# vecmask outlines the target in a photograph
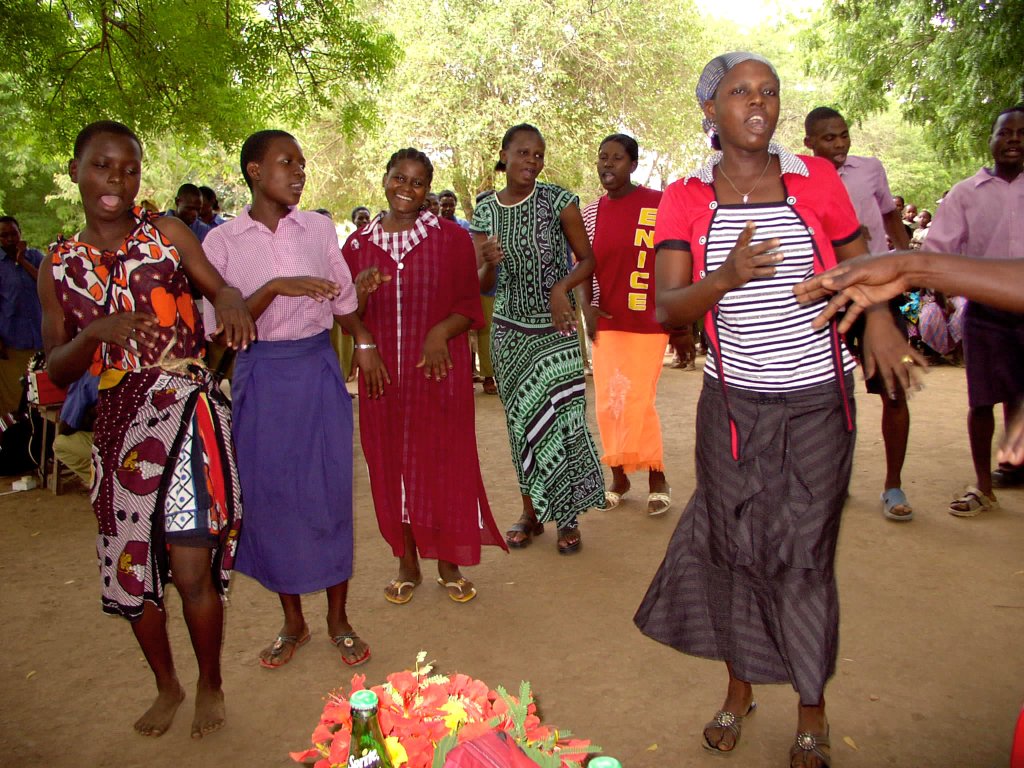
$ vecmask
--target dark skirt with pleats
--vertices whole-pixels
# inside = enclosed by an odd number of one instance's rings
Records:
[[[787,393],[762,393],[729,388],[727,406],[740,430],[741,460],[732,459],[726,399],[719,382],[707,377],[698,405],[696,463],[697,488],[680,519],[662,563],[633,621],[645,634],[684,653],[731,663],[735,676],[752,683],[792,683],[804,705],[817,705],[835,668],[838,643],[838,598],[834,574],[836,542],[851,470],[855,435],[846,429],[845,408],[853,408],[834,383]]]

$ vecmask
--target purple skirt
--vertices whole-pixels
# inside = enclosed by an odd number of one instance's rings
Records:
[[[233,434],[246,516],[241,534],[235,568],[276,593],[303,594],[346,582],[352,574],[353,548],[352,498],[353,419],[351,398],[345,388],[336,356],[326,333],[294,341],[258,342],[237,356],[232,383]]]

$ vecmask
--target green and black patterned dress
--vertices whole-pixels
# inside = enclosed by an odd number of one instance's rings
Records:
[[[552,325],[550,310],[550,288],[569,273],[569,252],[559,216],[567,206],[578,203],[577,196],[557,186],[538,182],[532,194],[514,206],[502,205],[494,194],[481,201],[475,211],[470,231],[498,237],[505,253],[497,277],[491,348],[495,376],[506,415],[509,438],[522,494],[530,496],[539,521],[555,521],[560,528],[570,524],[590,507],[604,507],[604,481],[595,444],[586,423],[585,379],[577,334],[563,336]]]

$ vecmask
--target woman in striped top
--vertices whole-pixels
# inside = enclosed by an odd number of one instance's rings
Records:
[[[730,677],[724,705],[702,732],[706,749],[729,753],[737,744],[742,720],[754,707],[751,683],[790,682],[800,695],[797,736],[789,756],[793,766],[828,766],[830,754],[823,693],[835,667],[838,638],[838,601],[833,569],[836,541],[852,463],[854,436],[851,359],[834,325],[815,330],[811,324],[822,304],[799,305],[792,287],[809,276],[866,250],[851,202],[833,166],[817,158],[793,155],[771,140],[779,115],[779,79],[773,67],[759,55],[739,52],[719,56],[706,66],[696,94],[717,151],[701,169],[669,186],[662,199],[655,232],[658,319],[674,326],[704,318],[710,349],[697,416],[697,486],[635,620],[645,634],[689,654],[726,661]],[[880,370],[891,393],[895,379],[910,387],[915,359],[886,312],[869,313],[866,367]]]

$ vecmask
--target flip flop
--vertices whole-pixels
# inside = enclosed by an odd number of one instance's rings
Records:
[[[278,635],[265,657],[261,654],[259,662],[263,668],[275,669],[285,665],[292,659],[298,647],[305,645],[312,638],[308,627],[304,627],[304,632],[301,636]]]
[[[647,499],[648,503],[648,515],[653,517],[663,515],[671,506],[671,489],[667,492],[654,492],[649,494]]]
[[[394,579],[387,584],[384,590],[385,599],[391,603],[400,605],[408,603],[412,599],[414,590],[422,581],[401,581]]]
[[[900,522],[907,522],[913,520],[913,510],[905,494],[901,488],[888,488],[881,495],[881,500],[883,504],[883,513],[884,517],[890,520]],[[905,508],[906,512],[902,514],[894,510],[899,507]]]
[[[354,632],[333,636],[331,639],[332,643],[341,651],[341,660],[348,666],[359,666],[369,661],[371,655],[369,646],[367,645],[362,655],[355,659],[351,660],[345,655],[345,651],[354,648],[357,642],[361,638]]]
[[[756,702],[752,701],[746,713],[742,716],[725,710],[718,711],[710,722],[706,724],[702,732],[702,745],[705,750],[719,756],[729,755],[735,750],[739,742],[744,719],[753,713],[757,706]],[[728,749],[723,749],[719,747],[722,741],[721,737],[717,744],[712,744],[707,735],[707,731],[713,728],[721,728],[733,734],[733,745]]]
[[[473,583],[464,577],[452,582],[447,582],[439,576],[436,581],[441,586],[445,588],[450,599],[458,603],[466,603],[473,599],[478,594]]]

